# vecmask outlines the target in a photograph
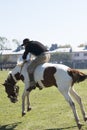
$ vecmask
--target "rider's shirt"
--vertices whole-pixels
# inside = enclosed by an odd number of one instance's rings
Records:
[[[32,55],[38,56],[43,53],[47,51],[48,51],[46,47],[44,45],[37,41],[30,41],[29,44],[26,45],[24,54],[23,54],[22,58],[25,60],[28,54],[29,53],[34,54]]]

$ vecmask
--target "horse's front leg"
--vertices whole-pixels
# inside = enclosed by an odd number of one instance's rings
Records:
[[[22,115],[23,117],[26,113],[25,110],[25,98],[28,92],[24,89],[24,91],[22,95]]]
[[[30,92],[28,90],[27,95],[27,111],[30,111],[31,109],[29,97]]]

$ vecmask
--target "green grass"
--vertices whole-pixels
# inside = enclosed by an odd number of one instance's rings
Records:
[[[21,98],[24,86],[24,85],[21,81],[17,83],[20,87],[19,100],[16,104],[11,103],[9,99],[8,99],[3,86],[0,86],[1,87],[0,90],[0,130],[78,130],[77,125],[76,125],[72,111],[70,107],[63,97],[55,87],[50,88],[46,88],[42,90],[41,91],[37,89],[31,92],[30,96],[30,100],[32,108],[32,109],[29,113],[28,111],[24,117],[21,116]],[[86,111],[87,111],[87,80],[85,80],[85,81],[79,84],[74,85],[75,89],[79,94],[82,98],[83,103]],[[83,122],[83,126],[82,128],[83,130],[87,130],[87,123],[84,122],[82,118],[82,116],[78,105],[75,101],[77,109],[77,110],[80,117],[82,124]],[[8,72],[9,71],[0,71],[0,83],[3,83],[6,78],[7,78]],[[86,70],[83,72],[87,72]]]

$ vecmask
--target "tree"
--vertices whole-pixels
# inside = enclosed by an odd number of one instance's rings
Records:
[[[85,47],[85,44],[83,43],[79,45],[77,46],[79,47]]]
[[[7,42],[8,41],[6,37],[0,37],[0,48],[1,50],[6,49],[8,48],[5,46],[6,41]]]
[[[20,42],[16,39],[13,39],[12,42],[13,42],[18,46],[16,47],[20,46]]]
[[[58,48],[58,45],[56,44],[52,44],[50,48],[50,51],[54,50]]]

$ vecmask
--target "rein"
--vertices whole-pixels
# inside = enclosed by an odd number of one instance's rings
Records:
[[[21,76],[21,72],[24,66],[24,64],[28,61],[25,60],[21,66],[20,72],[20,76]]]

